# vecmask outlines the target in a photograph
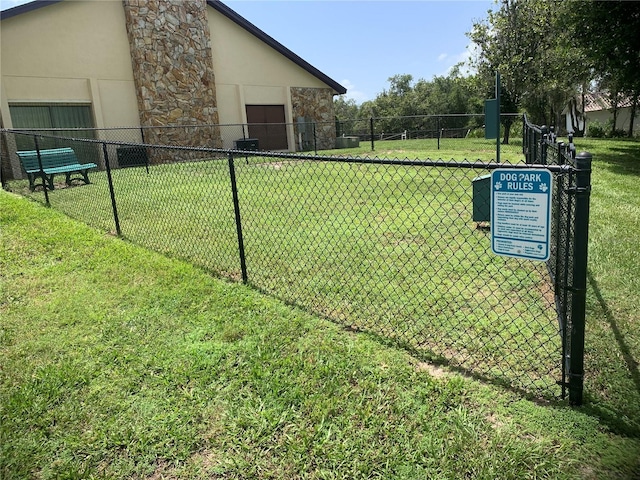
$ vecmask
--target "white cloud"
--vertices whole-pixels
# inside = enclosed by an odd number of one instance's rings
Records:
[[[448,54],[444,53],[443,53],[439,55],[437,59],[440,62],[444,60],[448,57]]]
[[[447,57],[448,61],[448,66],[446,70],[443,74],[443,76],[449,75],[454,67],[459,64],[462,63],[460,70],[460,75],[467,76],[473,74],[475,71],[470,62],[477,55],[477,45],[473,43],[469,43],[463,52],[455,55],[450,55]]]
[[[359,104],[369,99],[369,96],[365,93],[361,91],[357,90],[356,86],[348,79],[345,79],[340,82],[347,90],[345,97],[348,99],[353,99]]]

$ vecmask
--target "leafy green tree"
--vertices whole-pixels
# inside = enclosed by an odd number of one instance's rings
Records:
[[[639,104],[640,88],[640,1],[619,1],[585,0],[578,2],[564,2],[563,7],[563,14],[559,19],[560,26],[567,34],[566,39],[571,39],[571,44],[580,49],[585,61],[592,69],[601,86],[606,87],[615,106],[620,96],[632,99],[632,114],[628,134],[632,136],[634,117]]]
[[[341,136],[344,134],[353,134],[357,129],[357,119],[359,115],[359,107],[354,99],[347,99],[341,95],[334,99],[334,113],[336,121],[336,132],[337,136]]]
[[[343,121],[354,119],[358,117],[359,107],[354,99],[348,99],[341,95],[334,99],[334,113],[338,120]]]
[[[376,118],[376,131],[397,134],[406,131],[435,131],[437,125],[446,128],[457,128],[479,126],[470,121],[469,117],[447,118],[446,124],[438,123],[436,118],[424,118],[428,116],[454,114],[482,113],[482,98],[475,76],[466,77],[461,74],[460,67],[456,65],[447,76],[437,76],[429,80],[421,79],[414,83],[412,76],[407,74],[395,75],[389,78],[389,86],[372,101],[361,106],[361,112],[366,111]]]
[[[492,85],[496,70],[500,72],[502,81],[501,103],[502,111],[515,109],[526,110],[537,123],[560,125],[562,109],[585,81],[589,74],[579,49],[568,48],[569,42],[558,20],[565,10],[564,3],[541,0],[500,0],[498,9],[489,13],[487,19],[476,23],[467,35],[479,47],[479,54],[474,63],[479,75],[488,85]],[[505,133],[504,143],[508,142],[510,125],[508,119],[504,119]]]

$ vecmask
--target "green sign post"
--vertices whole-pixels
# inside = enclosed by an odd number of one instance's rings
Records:
[[[501,88],[500,83],[500,74],[496,71],[496,77],[495,92],[496,98],[485,100],[485,139],[496,139],[496,162],[500,164],[500,92]]]

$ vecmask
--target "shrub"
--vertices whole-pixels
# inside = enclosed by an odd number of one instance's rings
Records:
[[[613,138],[623,138],[627,136],[627,132],[626,132],[622,129],[613,129],[615,130],[610,130],[608,133],[608,137]]]
[[[601,138],[605,137],[605,127],[598,121],[594,121],[588,124],[587,131],[587,136],[595,138]]]
[[[485,133],[484,132],[484,128],[472,128],[467,136],[467,138],[484,138]]]
[[[626,132],[622,129],[618,128],[614,129],[613,120],[612,118],[608,119],[605,126],[606,136],[610,138],[622,138],[626,136]]]

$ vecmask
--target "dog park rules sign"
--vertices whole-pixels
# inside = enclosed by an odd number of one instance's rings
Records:
[[[544,261],[548,260],[550,253],[550,233],[552,178],[551,172],[545,170],[497,169],[492,172],[491,181],[491,242],[492,250],[495,254],[526,259]]]

